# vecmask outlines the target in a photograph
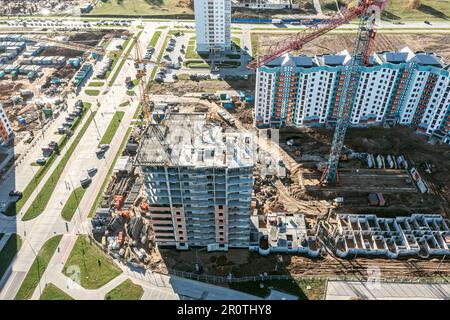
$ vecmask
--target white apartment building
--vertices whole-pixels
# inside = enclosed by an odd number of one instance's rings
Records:
[[[199,52],[219,52],[231,49],[231,0],[195,0],[194,3],[196,34],[196,50]]]
[[[408,47],[396,52],[380,52],[371,56],[369,65],[362,68],[350,121],[353,126],[377,125],[389,121],[403,125],[411,125],[419,132],[430,136],[436,133],[443,142],[450,142],[450,79],[449,68],[440,57],[430,53],[418,52],[414,53]],[[286,54],[268,63],[257,70],[255,109],[255,125],[261,127],[331,125],[335,123],[339,100],[343,87],[344,69],[351,59],[350,53],[346,51],[339,54],[326,55],[311,57]]]

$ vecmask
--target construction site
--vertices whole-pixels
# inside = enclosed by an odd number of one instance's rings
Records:
[[[99,31],[92,32],[79,32],[66,35],[56,33],[52,35],[7,33],[0,35],[0,103],[8,119],[14,134],[14,139],[9,141],[16,147],[14,154],[15,159],[19,158],[21,153],[37,136],[41,135],[43,128],[58,117],[67,107],[67,96],[78,92],[92,74],[93,66],[97,61],[98,55],[90,53],[97,47],[99,51],[108,46],[112,38],[125,35],[124,31]]]
[[[328,41],[326,46],[317,44],[332,36],[322,34],[360,15],[371,1],[366,1],[358,8],[345,11],[340,18],[320,27],[309,30],[283,43],[264,35],[258,36],[254,50],[260,56],[249,64],[249,68],[255,70],[286,53],[313,50],[314,54],[334,52],[345,49],[353,50],[352,66],[342,76],[346,81],[337,110],[338,118],[334,129],[315,127],[283,127],[279,129],[254,129],[252,103],[254,91],[246,87],[229,86],[229,92],[221,92],[214,87],[203,90],[195,83],[174,82],[178,88],[167,84],[153,86],[154,97],[140,119],[147,119],[147,126],[137,126],[104,194],[104,199],[92,221],[94,237],[111,256],[126,264],[159,272],[183,271],[223,276],[240,276],[270,274],[367,277],[371,266],[376,265],[386,278],[449,276],[450,266],[446,258],[450,251],[449,190],[450,146],[438,143],[432,144],[407,126],[354,128],[349,126],[348,110],[352,105],[358,68],[369,63],[370,50],[394,50],[406,45],[420,51],[445,41],[445,36],[431,36],[432,41],[420,41],[420,36],[381,35],[381,40],[371,47],[374,37],[362,17],[360,29],[370,35],[339,35],[339,40]],[[229,247],[223,236],[223,205],[204,207],[218,228],[192,213],[190,204],[179,203],[184,188],[190,185],[194,200],[208,202],[211,194],[216,194],[216,188],[203,198],[198,198],[198,193],[207,192],[216,180],[209,175],[217,169],[200,168],[201,174],[181,167],[178,162],[204,163],[219,156],[215,150],[195,149],[197,136],[185,144],[192,145],[192,152],[181,152],[174,160],[169,157],[183,147],[183,135],[171,136],[171,130],[164,127],[166,119],[183,117],[179,127],[190,126],[186,113],[208,120],[215,129],[208,131],[208,139],[199,134],[203,143],[217,137],[212,133],[231,131],[242,135],[251,134],[253,148],[251,208],[250,212],[249,239],[243,246]],[[204,237],[215,234],[217,243],[205,246],[187,238],[202,239],[199,231],[186,232],[202,224]],[[246,182],[231,187],[231,203],[245,194]],[[436,53],[443,57],[450,51],[441,47]],[[257,46],[259,42],[270,43],[266,51]],[[227,165],[227,154],[225,150],[219,163]],[[142,155],[150,159],[144,166],[140,162]],[[192,223],[186,223],[187,214],[192,214]],[[241,225],[233,225],[233,229],[240,229]],[[241,94],[238,89],[250,91]],[[219,193],[223,186],[218,182]],[[311,44],[311,39],[321,39]]]
[[[2,15],[13,15],[50,14],[52,13],[57,14],[79,14],[84,11],[79,8],[85,8],[89,5],[91,1],[87,0],[66,0],[62,1],[54,0],[22,0],[16,1],[2,0],[0,2],[1,6],[0,13]]]

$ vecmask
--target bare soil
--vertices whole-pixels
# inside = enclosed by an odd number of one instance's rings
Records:
[[[446,34],[390,34],[380,31],[377,35],[374,45],[374,50],[377,52],[385,50],[390,51],[401,49],[407,46],[413,51],[422,51],[433,52],[443,57],[444,61],[450,61],[450,35]],[[332,34],[324,35],[306,45],[298,52],[307,55],[317,55],[336,52],[338,53],[347,50],[351,51],[353,47],[355,37],[355,33],[345,33],[341,34]],[[253,33],[251,37],[255,37],[258,48],[257,52],[263,53],[268,49],[269,45],[281,40],[286,37],[286,35],[259,33]]]

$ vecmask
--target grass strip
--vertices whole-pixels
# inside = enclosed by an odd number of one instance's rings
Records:
[[[0,279],[2,279],[9,266],[12,262],[20,249],[22,244],[22,241],[20,237],[16,234],[11,234],[0,253]]]
[[[69,221],[71,221],[81,200],[83,197],[86,190],[86,189],[80,186],[73,191],[66,202],[62,210],[61,214],[64,220]]]
[[[9,206],[5,211],[6,216],[12,216],[17,214],[22,208],[46,174],[55,160],[58,156],[58,153],[53,153],[48,159],[45,165],[40,168],[34,175],[31,181],[27,185],[22,192],[22,198],[18,201]],[[78,117],[74,122],[71,128],[72,131],[75,131],[78,125],[90,107],[92,103],[83,103],[84,108],[83,117]],[[67,134],[60,139],[58,146],[59,150],[63,149],[68,140]]]
[[[120,148],[111,164],[111,165],[102,185],[97,195],[93,205],[90,210],[89,214],[89,218],[93,216],[97,208],[100,203],[101,198],[106,187],[112,174],[115,164],[120,156],[127,142],[132,129],[132,127],[129,127],[122,141]]]
[[[100,90],[86,89],[85,92],[87,95],[92,96],[98,96],[100,94]]]
[[[101,139],[99,144],[110,144],[116,133],[116,132],[120,125],[125,113],[124,111],[116,111],[107,129]]]
[[[59,163],[34,200],[31,205],[25,213],[22,219],[24,221],[30,220],[40,215],[47,205],[53,193],[59,179],[63,172],[68,161],[72,155],[78,144],[90,125],[95,116],[96,112],[92,112],[81,130],[78,134],[69,148]]]
[[[31,298],[43,275],[51,259],[54,254],[56,249],[60,242],[62,235],[56,235],[46,241],[40,250],[36,257],[18,291],[15,297],[15,300],[23,300]]]
[[[108,84],[110,86],[112,86],[114,83],[122,68],[129,56],[137,41],[142,33],[142,31],[140,31],[135,38],[133,38],[132,42],[125,54],[123,58],[122,58],[118,67],[114,73],[111,79]]]
[[[48,283],[44,289],[40,297],[40,300],[74,300],[72,297],[51,283]]]
[[[140,300],[144,292],[143,287],[134,283],[129,279],[127,279],[109,292],[105,296],[105,300]]]
[[[150,41],[149,46],[149,47],[153,47],[153,49],[156,45],[160,37],[162,32],[160,31],[156,31],[153,35]]]

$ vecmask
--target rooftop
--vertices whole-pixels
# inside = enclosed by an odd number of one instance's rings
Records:
[[[375,65],[379,65],[387,63],[396,64],[411,62],[425,66],[431,66],[440,68],[444,68],[446,64],[441,57],[429,52],[413,52],[410,48],[406,47],[395,52],[389,52],[385,51],[373,54],[369,58],[369,63],[371,66]],[[346,65],[351,61],[351,54],[346,50],[342,51],[342,52],[334,54],[326,54],[313,57],[304,56],[304,55],[297,56],[287,53],[271,61],[266,64],[267,67],[274,67],[289,66],[306,68],[320,66],[333,66],[331,67]]]
[[[199,167],[222,167],[235,168],[253,165],[253,148],[251,136],[237,130],[229,129],[225,130],[217,123],[207,120],[204,113],[169,113],[166,120],[159,124],[149,124],[143,134],[136,159],[136,165],[186,166]]]

